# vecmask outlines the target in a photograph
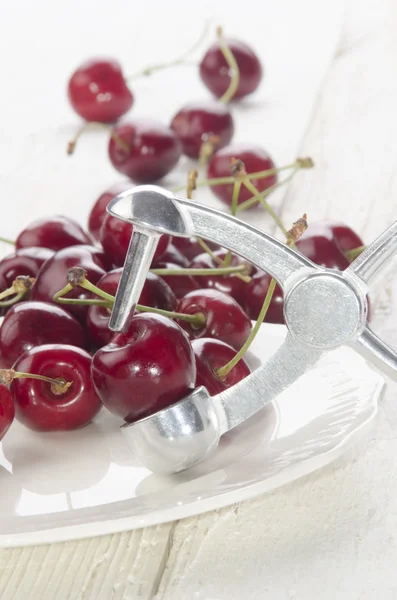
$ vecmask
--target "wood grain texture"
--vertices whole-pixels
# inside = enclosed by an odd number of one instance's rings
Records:
[[[217,511],[171,524],[99,538],[32,548],[19,548],[0,551],[0,597],[4,600],[87,600],[134,599],[179,600],[336,600],[395,600],[397,593],[396,557],[397,553],[397,480],[396,476],[397,434],[396,387],[390,384],[376,425],[370,436],[338,462],[317,473],[268,495]],[[288,13],[297,3],[281,3],[274,21],[276,31],[290,35],[285,52],[314,30],[312,53],[321,52],[324,72],[331,54],[332,61],[323,82],[304,136],[296,128],[289,141],[289,151],[314,157],[316,169],[300,175],[281,198],[284,223],[289,223],[306,211],[311,221],[326,217],[340,219],[352,224],[369,241],[396,218],[397,192],[397,78],[396,4],[391,0],[347,0],[338,46],[333,48],[333,35],[327,38],[328,49],[324,50],[318,32],[325,28],[331,12],[322,17],[323,5],[319,11],[312,2],[314,14],[310,17],[309,3],[303,3],[307,11]],[[378,303],[373,327],[392,343],[396,343],[395,288],[391,282]],[[24,157],[8,156],[9,171],[16,175],[18,168],[23,169]],[[288,123],[296,118],[287,100],[277,105]],[[312,76],[313,89],[309,113],[323,72],[317,68]],[[285,82],[285,87],[276,88],[281,97],[286,98],[291,85],[299,89],[300,80]],[[91,163],[92,172],[82,183],[82,193],[88,193],[95,173]],[[288,135],[288,127],[281,134],[273,130],[269,139],[278,138],[279,147]],[[27,182],[35,178],[31,167],[26,167]],[[34,160],[48,156],[42,145]]]

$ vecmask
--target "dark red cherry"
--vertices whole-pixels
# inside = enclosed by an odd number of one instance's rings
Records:
[[[343,253],[360,247],[364,245],[362,240],[353,229],[343,223],[336,221],[318,221],[313,223],[310,223],[305,235],[304,239],[308,237],[321,236],[328,238],[326,239],[332,238],[339,250]]]
[[[48,431],[71,430],[82,427],[90,423],[100,410],[102,405],[93,385],[90,375],[92,358],[85,350],[73,346],[60,344],[46,344],[31,349],[24,353],[16,362],[14,366],[16,371],[41,375],[47,377],[71,382],[71,386],[63,393],[58,394],[54,392],[50,383],[34,379],[15,379],[12,383],[10,388],[15,404],[17,419],[26,426],[31,429],[39,431]]]
[[[0,260],[0,276],[5,280],[5,287],[10,287],[17,276],[24,276],[35,277],[43,263],[54,255],[54,251],[46,248],[34,247],[29,247],[25,248],[22,248]],[[4,288],[0,288],[1,292]]]
[[[7,312],[0,330],[0,351],[3,367],[10,368],[22,353],[39,345],[55,343],[66,344],[85,348],[87,344],[85,333],[81,324],[69,313],[61,307],[45,302],[29,301],[16,304]]]
[[[184,321],[177,321],[182,328],[186,331],[191,339],[200,338],[216,338],[239,350],[247,340],[252,328],[251,320],[236,301],[232,297],[217,290],[205,289],[200,289],[189,293],[182,298],[178,303],[176,311],[180,313],[191,314],[202,313],[206,320],[205,325],[199,329]]]
[[[15,415],[15,408],[11,393],[9,389],[4,385],[0,383],[0,440],[2,440],[9,429],[14,419]]]
[[[204,253],[202,248],[195,237],[187,238],[177,237],[173,237],[172,240],[173,245],[190,261],[198,255]],[[211,250],[220,250],[219,245],[205,239],[205,242]]]
[[[207,389],[210,395],[213,396],[234,385],[246,377],[250,374],[250,370],[246,362],[242,358],[226,377],[225,380],[220,380],[214,372],[225,365],[235,356],[236,352],[232,347],[221,341],[210,338],[200,338],[192,341],[192,346],[196,362],[196,368],[197,372],[196,379],[196,387],[203,386]]]
[[[94,356],[92,366],[92,377],[98,393],[103,403],[107,408],[127,421],[134,421],[166,407],[182,399],[194,389],[196,373],[193,351],[187,335],[176,323],[159,315],[146,313],[135,315],[126,334],[116,334],[110,344],[98,350]]]
[[[111,123],[117,120],[131,108],[134,98],[124,79],[120,64],[114,60],[96,58],[88,61],[79,66],[70,78],[68,85],[68,97],[73,108],[84,120]]]
[[[223,177],[227,177],[231,175],[231,165],[232,159],[239,159],[244,163],[247,174],[249,174],[276,168],[272,159],[265,150],[255,145],[239,144],[235,144],[226,147],[218,151],[213,155],[208,164],[207,175],[209,179]],[[216,196],[225,203],[230,205],[232,201],[233,184],[212,185],[211,189]],[[258,179],[253,179],[252,182],[259,192],[266,190],[277,183],[277,173],[267,177]],[[245,186],[242,186],[239,195],[239,204],[254,196]]]
[[[133,228],[131,224],[108,214],[105,218],[100,231],[100,241],[108,257],[115,266],[123,266],[131,238]],[[154,257],[154,259],[160,258],[167,248],[170,240],[170,236],[162,235],[159,240]]]
[[[195,159],[199,158],[202,145],[208,141],[212,144],[214,151],[229,144],[233,136],[234,130],[234,124],[232,115],[228,107],[224,103],[208,102],[196,102],[184,106],[172,119],[170,126],[182,144],[184,154],[191,158]]]
[[[325,228],[317,233],[314,229],[312,234],[308,229],[296,243],[297,249],[308,258],[320,266],[342,270],[348,268],[349,262],[341,250],[340,250],[335,242],[332,231],[329,229]]]
[[[138,304],[171,311],[175,310],[177,302],[173,292],[163,279],[154,274],[149,272],[146,279]],[[100,347],[110,342],[114,334],[108,327],[110,312],[107,308],[99,306],[90,306],[88,310],[87,319],[87,328],[91,339],[95,346]],[[100,279],[97,286],[104,291],[115,296],[122,271],[122,267],[109,272]]]
[[[68,217],[55,215],[50,217],[38,219],[23,229],[17,238],[16,245],[16,249],[31,247],[31,246],[48,248],[57,251],[64,248],[81,244],[91,244],[92,240],[89,236],[76,221]]]
[[[251,282],[247,285],[245,297],[242,306],[252,320],[257,320],[262,307],[270,284],[271,278],[268,274],[261,271],[256,271],[252,276]],[[265,322],[282,324],[284,321],[283,309],[284,305],[283,293],[279,285],[276,285],[265,319]]]
[[[177,299],[179,299],[189,292],[190,292],[199,288],[199,284],[197,282],[195,278],[190,275],[161,275],[161,277],[167,284],[171,289]],[[156,268],[163,268],[175,270],[182,268],[179,265],[167,262],[162,262],[162,261],[156,264]]]
[[[83,245],[79,246],[73,246],[61,250],[43,264],[37,275],[36,282],[31,291],[31,299],[40,301],[53,303],[53,296],[59,291],[64,288],[67,282],[67,277],[68,271],[71,267],[78,266],[84,268],[87,273],[87,277],[91,283],[96,284],[105,273],[109,265],[108,259],[103,250],[92,246]],[[78,318],[81,322],[85,322],[87,311],[87,306],[69,305],[65,304],[63,308]],[[78,286],[77,286],[65,296],[72,298],[90,298],[90,292]]]
[[[153,268],[159,268],[164,263],[172,263],[181,267],[186,268],[189,266],[190,261],[173,243],[169,243],[169,244],[166,250],[159,259],[155,259],[153,262]]]
[[[234,275],[206,275],[204,276],[197,276],[196,280],[201,288],[212,288],[232,296],[241,306],[246,293],[247,283]],[[191,268],[209,268],[213,269],[220,266],[214,261],[209,254],[204,253],[195,257],[191,263]],[[237,266],[248,263],[244,259],[236,255],[232,255],[231,261],[229,266]],[[224,260],[227,254],[226,250],[221,249],[214,252],[214,255],[220,259]],[[251,271],[254,272],[253,266]]]
[[[98,197],[91,210],[88,219],[88,230],[95,240],[99,240],[99,234],[103,221],[107,214],[106,209],[109,203],[115,196],[131,187],[131,182],[121,183],[114,185],[109,188]]]
[[[179,160],[182,150],[181,144],[173,131],[160,122],[146,119],[141,119],[116,125],[113,130],[114,136],[109,139],[108,152],[110,160],[115,169],[137,182],[142,183],[149,183],[159,180],[172,170]],[[129,150],[116,141],[116,137],[124,141]]]
[[[240,75],[238,88],[233,98],[238,99],[250,94],[254,92],[260,84],[262,77],[262,68],[259,59],[252,49],[246,44],[239,40],[229,38],[225,40],[227,44],[234,56],[238,65]],[[207,51],[200,63],[199,71],[202,81],[213,94],[217,97],[221,97],[229,87],[231,79],[230,73],[230,69],[220,47],[219,42],[214,42]]]

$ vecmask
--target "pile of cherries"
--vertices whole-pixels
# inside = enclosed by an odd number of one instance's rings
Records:
[[[104,191],[92,206],[86,230],[67,216],[54,216],[31,223],[17,236],[14,252],[0,261],[0,309],[4,317],[0,332],[0,439],[4,436],[15,417],[26,426],[37,431],[71,430],[88,424],[104,406],[127,422],[133,422],[180,400],[198,386],[204,385],[213,396],[247,376],[250,371],[242,356],[252,338],[252,323],[261,311],[272,278],[241,258],[206,240],[161,237],[135,313],[127,333],[114,334],[107,325],[132,233],[132,225],[108,215],[105,209],[112,198],[132,185],[123,183]],[[182,107],[168,127],[138,119],[113,125],[108,154],[116,168],[137,182],[155,182],[176,165],[182,151],[191,158],[208,160],[208,177],[228,181],[211,183],[211,189],[236,212],[236,205],[251,200],[253,185],[259,195],[277,184],[277,171],[268,153],[254,145],[228,146],[233,134],[233,119],[226,103],[252,93],[260,83],[262,71],[259,59],[247,45],[237,40],[220,39],[208,50],[200,64],[200,78],[220,101]],[[79,67],[69,81],[68,94],[73,108],[86,120],[112,124],[130,109],[134,101],[117,61],[94,60]],[[313,223],[296,243],[296,248],[314,262],[329,268],[345,269],[362,241],[348,226],[333,222]],[[282,290],[277,285],[265,318],[267,322],[284,323]],[[252,177],[235,198],[236,182],[231,179],[237,160],[244,177],[268,170],[267,176]]]

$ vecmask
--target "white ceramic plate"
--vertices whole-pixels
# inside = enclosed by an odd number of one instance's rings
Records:
[[[234,503],[276,488],[324,466],[340,455],[351,441],[365,430],[375,416],[384,380],[350,349],[342,348],[330,354],[275,401],[246,423],[223,437],[220,446],[211,458],[185,473],[168,477],[155,476],[137,464],[119,430],[119,421],[105,411],[88,427],[72,433],[41,434],[30,431],[15,422],[0,447],[0,545],[4,547],[54,542],[143,527],[189,516]],[[255,367],[275,351],[285,336],[284,326],[265,325],[257,337],[249,362]]]

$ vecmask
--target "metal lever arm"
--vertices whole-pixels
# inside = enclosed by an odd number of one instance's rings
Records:
[[[382,268],[387,262],[391,255],[397,251],[397,220],[385,231],[367,248],[358,256],[345,272],[351,272],[361,278],[361,280],[368,284],[376,275],[380,273]]]
[[[355,350],[367,360],[386,375],[396,381],[397,379],[397,356],[395,352],[372,332],[367,326],[364,331],[352,345]]]

